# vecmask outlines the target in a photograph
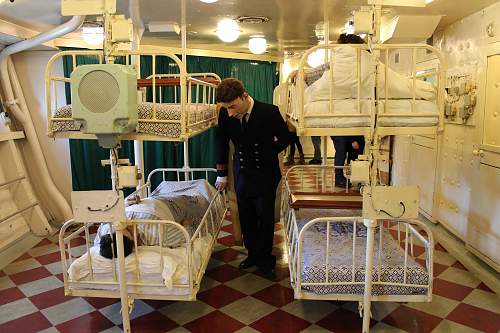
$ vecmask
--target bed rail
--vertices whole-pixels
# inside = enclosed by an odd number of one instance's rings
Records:
[[[156,98],[149,98],[151,105],[147,105],[149,111],[142,116],[139,110],[137,132],[122,135],[122,139],[137,139],[171,141],[183,141],[204,131],[214,125],[217,120],[217,113],[215,99],[215,92],[221,77],[213,73],[186,73],[185,65],[175,54],[145,52],[140,51],[136,52],[119,52],[114,55],[118,59],[123,59],[123,64],[130,65],[134,56],[146,56],[152,58],[152,66],[151,73],[148,77],[138,78],[138,87],[143,93],[137,102],[147,102],[146,94]],[[60,76],[59,71],[60,62],[63,57],[69,57],[73,69],[84,64],[77,64],[79,57],[92,57],[98,65],[104,63],[104,57],[101,51],[63,51],[54,55],[47,64],[45,75],[46,84],[47,122],[47,133],[49,137],[75,138],[94,139],[94,135],[82,133],[76,127],[71,116],[71,106],[67,104],[63,91],[70,86],[70,78]],[[166,106],[162,96],[165,89],[172,89],[173,101],[166,104],[177,105],[179,115],[174,117],[164,117],[172,111],[159,111],[162,105]],[[176,71],[179,73],[173,74],[162,73],[157,65],[157,61],[161,56],[170,60],[169,71]],[[65,109],[69,107],[69,111]]]
[[[296,79],[288,78],[287,85],[289,98],[286,109],[288,120],[296,127],[298,135],[318,135],[322,136],[333,135],[353,135],[378,136],[405,134],[434,134],[443,129],[444,121],[444,93],[446,74],[446,63],[440,52],[434,47],[423,44],[376,44],[371,46],[365,45],[348,45],[354,49],[356,54],[353,60],[356,64],[354,83],[352,90],[353,96],[343,98],[354,102],[354,112],[334,112],[336,107],[334,102],[338,90],[333,83],[340,77],[332,67],[324,76],[328,81],[329,87],[328,96],[324,97],[328,100],[328,111],[322,112],[314,112],[314,115],[305,113],[305,92],[306,84],[304,80],[307,60],[308,56],[314,52],[324,52],[327,56],[327,62],[342,47],[347,45],[335,44],[315,46],[304,53],[299,64]],[[411,67],[406,77],[411,81],[411,93],[405,100],[409,102],[409,110],[397,113],[387,112],[388,105],[394,101],[390,97],[389,87],[394,79],[388,72],[391,67],[391,55],[399,52],[405,52],[411,54]],[[435,80],[436,98],[432,101],[439,112],[416,112],[417,92],[417,84],[420,79]],[[380,125],[379,121],[381,116],[388,118],[400,117],[407,118],[415,118],[438,117],[438,121],[434,124],[403,127]],[[423,53],[438,60],[438,66],[424,75],[420,74],[417,70],[417,57]],[[325,118],[341,120],[347,119],[358,125],[340,124],[326,128],[308,124],[314,118],[318,119]],[[365,73],[373,75],[377,78],[372,80],[372,86],[367,90],[372,92],[366,96]],[[374,63],[373,70],[365,69],[371,65],[367,61]]]

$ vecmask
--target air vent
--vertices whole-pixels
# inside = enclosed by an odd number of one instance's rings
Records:
[[[236,17],[236,21],[240,23],[251,24],[259,24],[268,22],[270,20],[268,17],[262,16],[241,16],[237,18]]]

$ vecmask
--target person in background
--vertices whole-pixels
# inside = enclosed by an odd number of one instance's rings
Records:
[[[290,136],[291,138],[289,154],[286,161],[284,163],[285,166],[290,166],[295,164],[294,158],[295,154],[295,147],[296,145],[299,155],[299,159],[298,164],[301,165],[305,164],[305,162],[302,145],[301,146],[300,140],[296,133],[294,129],[289,126]]]
[[[248,257],[240,263],[239,268],[246,269],[256,265],[264,276],[271,279],[275,278],[274,268],[276,263],[276,258],[272,253],[274,230],[274,213],[276,192],[277,186],[281,178],[278,155],[282,151],[289,145],[290,135],[286,124],[281,115],[277,106],[260,102],[252,98],[246,91],[241,81],[233,78],[228,78],[221,81],[217,89],[216,100],[222,104],[219,114],[216,132],[216,162],[217,172],[216,189],[223,190],[227,185],[229,141],[233,142],[235,149],[233,169],[236,194],[244,245],[248,251]]]

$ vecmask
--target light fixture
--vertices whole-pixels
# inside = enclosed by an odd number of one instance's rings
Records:
[[[82,29],[82,37],[84,41],[88,44],[92,46],[97,46],[102,44],[104,39],[104,31],[103,27],[99,26],[84,26]]]
[[[240,32],[239,26],[238,24],[235,20],[231,19],[224,19],[220,21],[219,20],[217,27],[216,33],[220,40],[224,42],[232,42],[239,38]]]
[[[250,51],[254,54],[261,54],[265,52],[267,48],[267,42],[265,38],[261,36],[255,36],[249,39],[248,47]]]
[[[425,0],[425,3],[428,4],[429,4],[435,0]]]
[[[309,54],[307,58],[307,62],[310,67],[314,68],[319,66],[325,63],[325,51],[322,49],[317,49]]]
[[[214,3],[218,1],[219,0],[200,0],[201,2],[208,3]]]

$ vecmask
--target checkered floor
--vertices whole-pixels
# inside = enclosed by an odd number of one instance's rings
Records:
[[[231,222],[225,222],[204,279],[196,302],[136,301],[131,323],[134,332],[288,332],[356,332],[361,330],[361,320],[357,312],[357,302],[295,301],[289,281],[282,225],[276,225],[274,253],[278,256],[277,281],[270,281],[253,272],[238,271],[237,266],[245,256],[243,248],[234,245]],[[44,240],[0,272],[0,332],[26,333],[31,332],[121,332],[120,302],[116,299],[68,297],[64,296],[59,252],[55,236]],[[435,265],[434,295],[432,303],[375,303],[373,307],[372,332],[498,332],[500,328],[500,298],[469,272],[438,243],[435,252]]]

